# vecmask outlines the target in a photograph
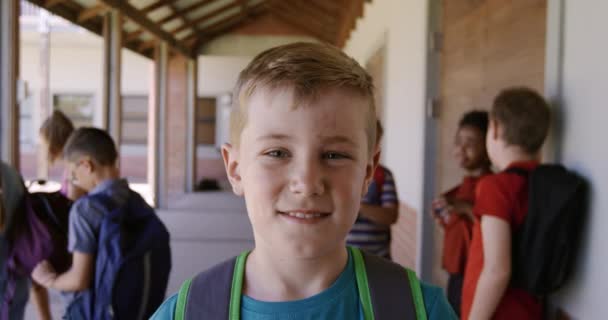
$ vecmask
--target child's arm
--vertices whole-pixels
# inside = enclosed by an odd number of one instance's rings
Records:
[[[68,292],[81,291],[89,288],[93,275],[93,265],[95,256],[92,254],[88,254],[75,251],[73,254],[73,262],[71,267],[67,272],[57,275],[48,261],[44,261],[36,266],[32,273],[32,279],[45,287]]]
[[[494,313],[509,283],[511,274],[511,229],[509,223],[502,219],[493,216],[483,215],[481,219],[481,225],[484,261],[484,265],[477,284],[469,320],[475,320],[477,319],[482,320],[490,319]]]
[[[32,302],[35,307],[38,319],[43,320],[51,320],[51,314],[49,304],[48,292],[47,289],[35,282],[32,282],[32,286],[30,290],[30,295],[32,298]]]
[[[398,215],[398,208],[396,204],[391,205],[379,206],[364,204],[362,202],[360,211],[361,215],[375,223],[383,225],[389,226],[396,222]]]

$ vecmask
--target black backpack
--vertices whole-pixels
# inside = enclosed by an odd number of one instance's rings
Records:
[[[512,267],[511,282],[513,286],[539,296],[544,296],[557,290],[563,285],[572,271],[579,247],[580,237],[586,214],[587,196],[587,184],[581,177],[559,165],[541,165],[531,171],[518,168],[511,168],[506,171],[526,177],[529,183],[528,190],[529,196],[528,213],[523,223],[514,233],[512,247]]]

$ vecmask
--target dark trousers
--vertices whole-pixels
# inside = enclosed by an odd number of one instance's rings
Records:
[[[450,274],[448,281],[447,292],[448,300],[454,310],[459,317],[460,315],[461,299],[462,295],[462,291],[464,276],[463,274]]]

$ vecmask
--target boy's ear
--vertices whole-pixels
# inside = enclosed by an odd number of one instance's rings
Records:
[[[82,161],[82,165],[89,173],[93,173],[95,170],[96,169],[95,164],[90,157],[86,156]]]
[[[227,176],[232,187],[234,193],[239,196],[243,196],[242,180],[239,171],[239,165],[237,151],[231,144],[225,143],[222,147],[222,156],[224,163]]]
[[[368,164],[366,168],[366,173],[365,180],[362,191],[362,197],[363,195],[364,197],[368,190],[370,184],[374,177],[375,170],[379,163],[379,161],[381,154],[381,149],[379,146],[374,148],[374,154],[371,160]]]

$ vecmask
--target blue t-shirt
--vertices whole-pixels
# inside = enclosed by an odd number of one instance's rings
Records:
[[[357,286],[353,260],[349,253],[348,265],[331,287],[318,294],[306,299],[284,302],[267,302],[256,300],[250,297],[243,295],[241,299],[241,320],[276,320],[283,319],[298,320],[321,319],[363,319]],[[426,310],[429,320],[458,319],[449,305],[441,289],[421,283]],[[165,301],[151,318],[153,320],[166,320],[173,319],[177,301],[177,293]]]

